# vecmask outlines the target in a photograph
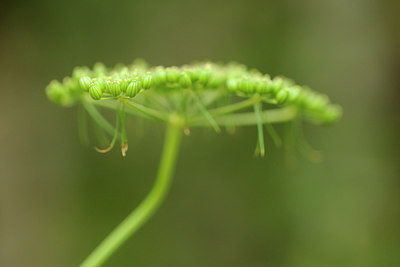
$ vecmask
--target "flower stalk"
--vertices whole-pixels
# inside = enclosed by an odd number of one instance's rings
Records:
[[[82,263],[79,267],[95,267],[100,266],[130,237],[151,217],[163,201],[168,193],[175,168],[183,131],[183,119],[178,115],[175,114],[170,116],[167,126],[165,140],[162,154],[155,183],[150,192],[137,208],[130,213],[127,218],[122,221]]]
[[[191,127],[212,127],[218,133],[223,126],[257,126],[257,142],[256,153],[263,157],[265,152],[264,137],[264,125],[277,145],[283,143],[271,124],[275,123],[292,122],[298,119],[303,119],[316,124],[328,125],[340,119],[342,112],[341,107],[331,103],[326,95],[313,91],[306,86],[297,85],[290,79],[278,76],[271,79],[269,75],[236,63],[223,64],[208,62],[199,62],[179,67],[153,67],[140,60],[130,65],[118,65],[113,68],[108,68],[101,63],[96,63],[92,69],[85,67],[76,67],[70,77],[65,77],[61,82],[53,80],[46,89],[47,96],[53,102],[65,107],[70,107],[81,102],[84,109],[100,127],[113,137],[109,147],[96,150],[103,153],[111,151],[117,139],[121,141],[121,152],[125,157],[128,147],[128,139],[125,129],[125,114],[153,120],[166,124],[166,136],[157,176],[153,187],[145,199],[103,241],[85,260],[80,267],[93,267],[100,266],[130,237],[150,218],[164,200],[171,184],[183,132],[189,135]],[[299,140],[299,150],[305,154],[319,155],[307,145],[301,133],[297,133],[291,127],[289,136],[296,135]],[[97,108],[103,108],[116,111],[116,120],[114,128]],[[83,117],[80,121],[80,135],[82,140],[87,140],[86,122]],[[249,112],[252,106],[254,112]]]

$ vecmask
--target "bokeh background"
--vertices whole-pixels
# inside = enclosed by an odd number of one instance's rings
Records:
[[[400,56],[400,1],[361,0],[249,1],[242,0],[204,1],[76,1],[9,1],[0,3],[0,266],[77,266],[84,258],[146,195],[154,180],[163,138],[163,128],[159,125],[149,124],[139,131],[133,121],[129,122],[130,149],[126,158],[122,158],[117,148],[105,156],[92,150],[95,138],[89,147],[81,145],[78,137],[76,108],[62,109],[46,100],[44,89],[50,80],[65,77],[77,65],[92,65],[99,60],[109,65],[131,62],[138,56],[155,65],[180,65],[194,60],[237,61],[273,75],[283,74],[330,96],[333,102],[343,104],[344,116],[341,122],[329,128],[306,125],[304,133],[312,145],[324,153],[324,162],[314,164],[298,155],[288,163],[285,150],[276,148],[267,137],[267,156],[262,159],[252,157],[257,135],[254,127],[238,129],[234,135],[224,133],[217,135],[210,130],[194,130],[191,136],[184,139],[173,185],[167,200],[155,216],[107,262],[106,266],[400,266],[400,144],[399,140]]]

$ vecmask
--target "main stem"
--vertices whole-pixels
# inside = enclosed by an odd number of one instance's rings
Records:
[[[160,163],[156,180],[152,190],[136,209],[131,212],[128,217],[121,222],[84,261],[79,267],[90,267],[101,266],[115,251],[145,223],[156,210],[164,200],[170,186],[175,166],[182,135],[182,120],[177,116],[172,116],[167,125],[166,136]]]

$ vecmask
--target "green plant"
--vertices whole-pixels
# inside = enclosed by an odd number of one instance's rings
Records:
[[[118,65],[111,70],[100,63],[95,64],[93,68],[81,67],[75,68],[71,77],[64,78],[63,82],[52,81],[46,90],[49,99],[62,106],[68,107],[80,103],[97,124],[113,137],[109,148],[96,150],[103,153],[112,149],[116,142],[120,140],[122,155],[125,156],[128,149],[128,141],[125,128],[125,113],[163,122],[167,128],[164,146],[155,184],[146,198],[89,256],[81,265],[85,267],[101,265],[149,218],[163,201],[170,185],[183,132],[188,134],[191,127],[209,126],[219,133],[222,126],[233,126],[256,125],[258,135],[255,153],[264,157],[264,125],[276,143],[280,144],[280,139],[271,124],[306,120],[318,124],[329,124],[338,120],[341,115],[341,107],[330,104],[327,96],[314,92],[308,88],[296,85],[292,80],[282,77],[276,77],[272,79],[256,70],[249,70],[243,65],[232,63],[226,65],[207,62],[168,68],[148,66],[144,61],[139,60],[130,66]],[[116,110],[116,119],[114,128],[102,115],[96,107]],[[251,109],[245,112],[238,112]]]

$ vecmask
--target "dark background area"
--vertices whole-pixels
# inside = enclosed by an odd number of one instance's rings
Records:
[[[299,156],[294,164],[287,165],[284,149],[276,149],[267,137],[267,156],[262,159],[252,157],[257,135],[255,127],[240,128],[233,136],[225,133],[217,135],[208,129],[193,131],[191,136],[184,139],[171,192],[158,213],[110,259],[106,266],[400,266],[399,98],[400,82],[400,2],[371,0],[241,1],[60,1],[41,0],[37,1],[2,1],[0,9],[0,266],[77,266],[92,249],[135,207],[151,188],[162,145],[163,127],[149,123],[142,134],[136,130],[134,121],[129,122],[130,149],[126,158],[122,158],[117,148],[104,156],[80,144],[77,129],[77,109],[61,109],[46,100],[44,89],[50,80],[64,78],[78,65],[92,65],[99,60],[110,66],[120,62],[127,64],[140,57],[155,65],[179,65],[196,60],[229,61],[234,60],[273,75],[283,74],[330,96],[331,100],[344,106],[344,117],[337,125],[326,128],[307,125],[304,133],[312,145],[324,153],[324,161],[316,165]]]

